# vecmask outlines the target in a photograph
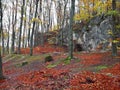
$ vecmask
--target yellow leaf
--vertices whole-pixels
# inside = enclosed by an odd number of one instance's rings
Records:
[[[120,41],[116,40],[111,41],[114,43],[118,43]]]

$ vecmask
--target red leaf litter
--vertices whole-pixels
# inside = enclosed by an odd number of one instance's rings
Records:
[[[114,75],[119,77],[120,75],[120,63],[119,63],[114,66],[114,67],[106,69],[101,70],[101,73],[108,73],[113,75],[114,77]]]
[[[78,74],[74,75],[73,79],[71,80],[70,81],[70,89],[67,90],[120,90],[120,80],[119,82],[120,78],[120,77],[118,78],[113,77],[103,74],[90,72],[84,71],[86,72],[82,72]]]
[[[56,66],[56,68],[50,68],[42,67],[41,69],[39,66],[38,69],[25,72],[22,67],[17,68],[15,67],[8,67],[10,68],[6,67],[9,66],[13,63],[11,62],[7,62],[3,63],[3,69],[4,75],[6,79],[0,80],[0,90],[120,90],[120,63],[114,64],[114,66],[111,66],[111,68],[104,69],[99,72],[86,71],[84,70],[76,72],[78,73],[73,73],[72,70],[73,68],[77,68],[79,65],[83,65],[84,66],[80,68],[84,68],[105,63],[105,62],[108,63],[114,60],[114,59],[110,57],[112,55],[108,52],[104,53],[88,53],[76,54],[75,52],[74,56],[80,59],[80,62],[75,63],[73,60],[69,65],[65,65],[59,64],[61,65]],[[34,51],[34,54],[48,53],[59,52],[63,52],[65,51],[64,48],[60,47],[55,47],[51,45],[46,44],[44,47],[40,46],[34,48],[33,53]],[[29,54],[29,48],[24,48],[26,49],[21,49],[21,53],[24,54]],[[64,57],[67,57],[63,55],[60,56],[54,55],[53,59],[60,60],[56,58],[62,57],[64,60]],[[33,65],[36,67],[35,65],[40,65],[38,64]],[[47,65],[48,64],[44,64],[43,66]]]
[[[65,51],[65,48],[63,47],[59,47],[55,45],[51,45],[46,43],[44,46],[38,46],[34,48],[33,47],[33,52],[34,54],[47,53],[57,52],[61,52]],[[22,54],[29,54],[30,52],[30,48],[22,48],[21,51]]]
[[[32,86],[32,88],[34,88],[36,90],[42,89],[45,90],[51,90],[55,89],[55,90],[59,88],[59,89],[67,85],[68,85],[67,77],[68,79],[69,77],[68,70],[63,70],[49,69],[45,69],[40,71],[31,72],[27,74],[22,75],[18,77],[17,76],[17,80],[25,86]]]
[[[75,54],[75,56],[81,59],[80,65],[81,64],[83,64],[85,66],[89,66],[94,65],[101,64],[101,62],[102,58],[106,57],[111,54],[109,53],[94,53],[88,54],[90,53],[84,53],[86,54],[78,55],[80,54]]]
[[[0,80],[0,86],[1,90],[12,90],[10,89],[14,88],[13,90],[46,90],[63,90],[61,89],[68,90],[120,90],[120,64],[118,64],[113,67],[114,68],[102,70],[101,73],[96,73],[88,71],[83,71],[79,73],[75,74],[71,74],[69,70],[65,69],[67,70],[47,69],[48,68],[38,71],[31,72],[24,74],[23,74],[13,79],[14,80],[12,81],[6,80]],[[13,81],[17,81],[15,82],[14,82]]]

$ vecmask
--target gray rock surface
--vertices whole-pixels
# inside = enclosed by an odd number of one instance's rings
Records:
[[[112,19],[109,15],[109,17],[107,17],[103,15],[99,15],[101,16],[97,16],[91,19],[87,24],[88,25],[84,25],[81,29],[79,28],[77,28],[79,29],[74,31],[75,35],[72,36],[75,36],[77,44],[81,44],[81,45],[83,49],[83,50],[88,51],[96,51],[99,47],[99,50],[107,50],[111,48],[107,48],[111,45],[110,41],[111,35],[107,33],[111,30],[112,30]],[[64,38],[63,40],[66,45],[68,41],[68,29],[66,28],[64,29],[63,30],[63,34]],[[120,34],[120,33],[118,33],[118,37]],[[101,49],[100,47],[101,44]],[[60,34],[59,35],[60,37]]]

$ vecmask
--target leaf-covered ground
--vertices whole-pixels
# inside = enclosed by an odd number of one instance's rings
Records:
[[[74,58],[70,62],[67,58],[68,52],[67,54],[63,48],[62,48],[46,45],[45,47],[41,47],[41,46],[34,48],[34,55],[32,56],[27,55],[29,52],[29,48],[27,49],[23,49],[21,50],[23,54],[21,55],[6,55],[3,59],[3,69],[4,75],[6,79],[2,80],[0,80],[0,90],[120,90],[120,56],[120,51],[118,57],[113,57],[111,56],[111,52],[94,52],[89,53],[83,52],[75,52],[74,54]],[[49,55],[53,56],[54,61],[45,63],[44,58]]]

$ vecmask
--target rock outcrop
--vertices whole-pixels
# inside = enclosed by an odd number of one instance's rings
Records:
[[[76,24],[81,26],[82,27],[77,28],[76,27],[74,31],[73,38],[77,39],[76,40],[76,44],[80,44],[81,47],[82,45],[82,50],[89,51],[103,50],[107,50],[111,49],[109,48],[111,45],[111,35],[109,33],[112,29],[113,28],[112,23],[112,17],[103,15],[98,16],[94,17],[87,23],[85,24],[82,23],[77,24],[79,23]],[[67,44],[69,40],[68,39],[68,30],[70,30],[66,27],[67,28],[63,29],[63,40],[64,44]],[[120,38],[120,32],[116,34],[117,38]],[[59,37],[60,37],[61,34],[61,30],[59,33]],[[60,39],[58,38],[59,40],[57,41],[60,41]],[[120,22],[118,22],[119,23],[120,25]],[[82,24],[82,26],[80,25]]]

